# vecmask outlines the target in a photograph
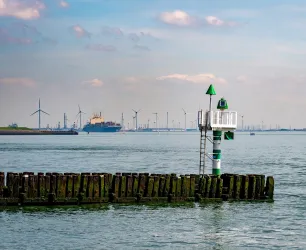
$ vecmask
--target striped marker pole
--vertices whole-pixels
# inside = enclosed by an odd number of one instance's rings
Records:
[[[215,175],[221,175],[221,151],[220,147],[222,134],[222,131],[215,130],[217,131],[213,131],[213,157],[212,174]]]

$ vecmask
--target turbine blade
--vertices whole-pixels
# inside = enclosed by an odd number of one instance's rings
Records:
[[[42,110],[40,111],[48,115],[51,115],[46,112]]]
[[[29,116],[31,116],[40,111],[38,110],[36,111]]]
[[[133,108],[132,110],[136,113],[136,112]]]
[[[136,112],[140,112],[142,110],[140,109]]]

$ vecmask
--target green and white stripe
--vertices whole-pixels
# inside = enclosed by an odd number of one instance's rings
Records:
[[[222,131],[213,131],[213,157],[212,174],[215,175],[221,175],[221,146],[220,148],[221,143]]]

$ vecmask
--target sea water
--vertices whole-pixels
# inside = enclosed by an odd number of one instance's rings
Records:
[[[267,133],[261,132],[252,137],[247,133],[236,133],[234,141],[222,141],[222,172],[245,174],[257,173],[258,174],[273,175],[275,179],[275,202],[238,202],[171,204],[161,206],[147,205],[120,205],[116,204],[99,206],[63,207],[40,207],[0,209],[0,249],[185,249],[306,249],[306,137],[306,132],[275,132]],[[25,171],[42,172],[139,172],[184,174],[189,173],[198,173],[200,140],[198,132],[171,132],[169,133],[142,133],[82,134],[75,136],[0,136],[0,171],[21,172]],[[211,173],[211,162],[207,161],[207,173]],[[212,146],[208,144],[208,150],[212,151]]]

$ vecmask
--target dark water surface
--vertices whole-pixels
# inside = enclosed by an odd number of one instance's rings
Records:
[[[273,175],[275,179],[275,203],[259,202],[228,202],[204,204],[184,204],[156,206],[150,205],[115,205],[53,208],[21,208],[0,210],[0,249],[153,249],[157,248],[168,249],[306,249],[306,133],[283,132],[285,133],[258,133],[254,136],[239,133],[235,134],[235,141],[222,141],[222,171],[241,174],[252,173]],[[0,171],[69,172],[135,172],[168,173],[175,172],[179,174],[198,173],[199,151],[199,133],[188,133],[126,133],[68,136],[0,136]],[[208,172],[211,172],[210,162]]]

